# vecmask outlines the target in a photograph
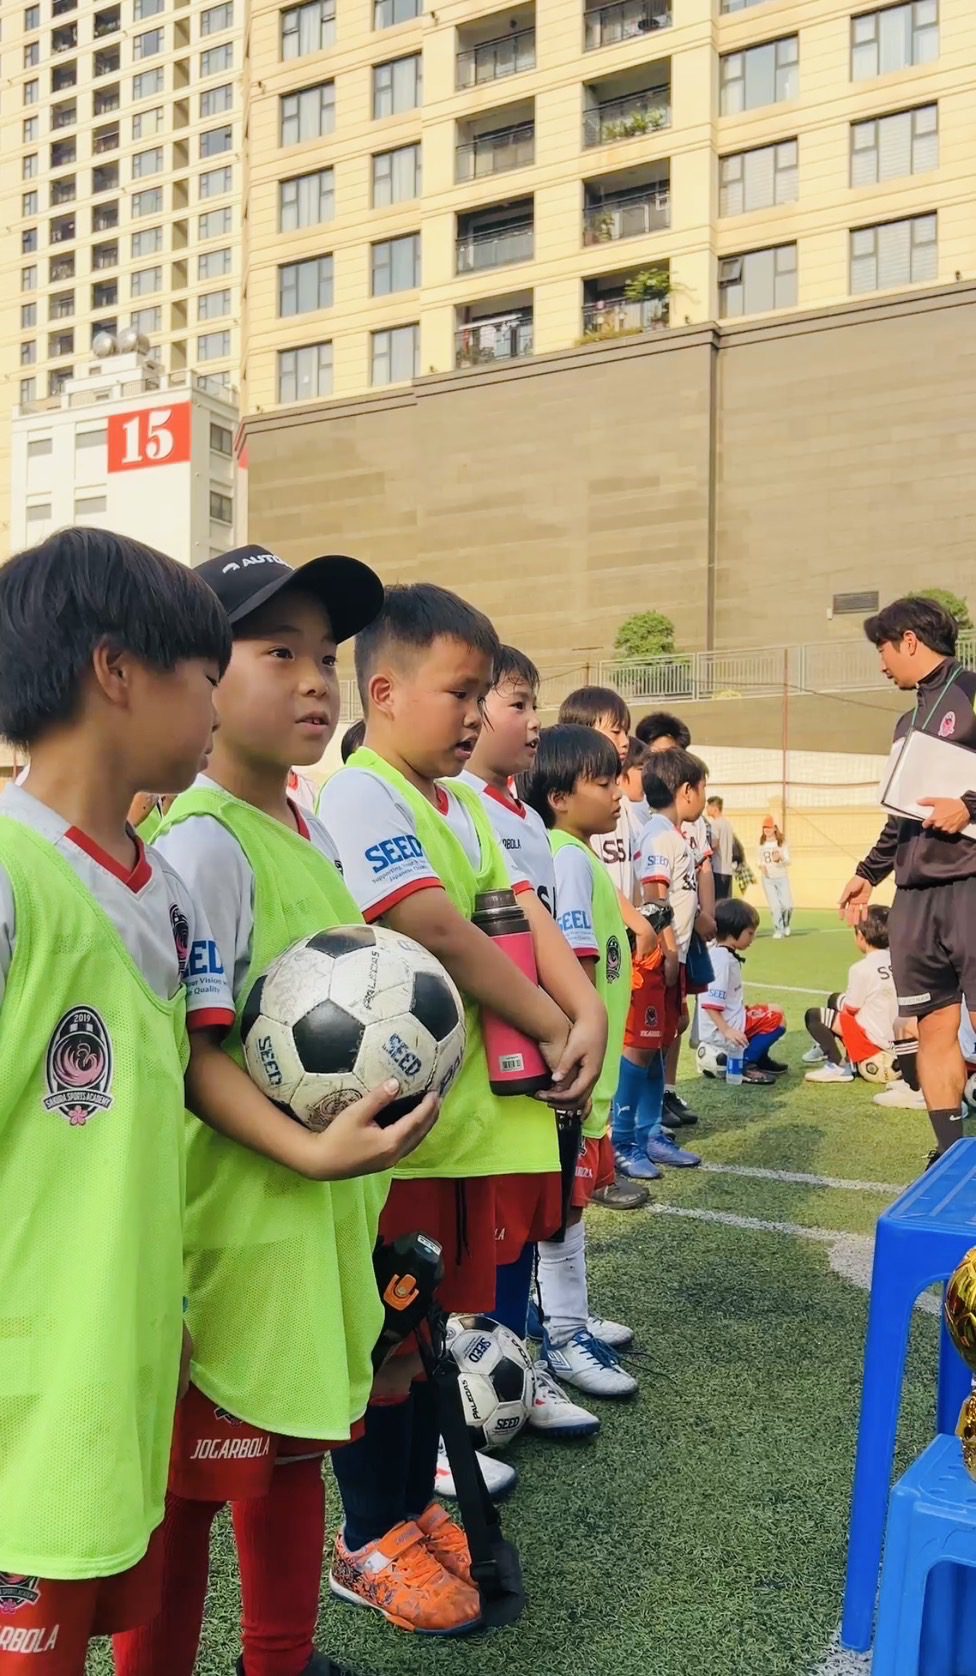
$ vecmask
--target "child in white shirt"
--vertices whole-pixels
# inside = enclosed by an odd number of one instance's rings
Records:
[[[716,904],[716,943],[710,950],[713,972],[712,982],[699,1001],[697,1067],[707,1076],[724,1076],[728,1055],[742,1056],[744,1082],[771,1086],[786,1067],[770,1059],[769,1050],[785,1033],[785,1016],[780,1009],[765,1005],[746,1006],[741,973],[742,955],[752,944],[759,925],[759,913],[742,899],[723,899]]]
[[[850,968],[845,992],[829,996],[825,1007],[808,1009],[805,1020],[807,1029],[826,1060],[822,1068],[808,1072],[806,1080],[816,1082],[852,1081],[856,1071],[875,1066],[868,1080],[885,1080],[884,1070],[893,1068],[898,1007],[888,951],[888,908],[871,905],[853,934],[862,957]]]

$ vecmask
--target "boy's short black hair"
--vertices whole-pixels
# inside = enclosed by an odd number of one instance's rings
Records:
[[[540,683],[540,675],[537,667],[527,655],[518,649],[502,643],[493,661],[492,676],[492,687],[497,688],[507,681],[523,681],[533,693],[537,694]]]
[[[650,754],[648,746],[635,737],[630,737],[627,753],[621,765],[621,773],[625,774],[635,768],[642,767]]]
[[[758,929],[760,917],[756,909],[742,898],[728,898],[717,901],[715,909],[716,933],[717,941],[737,938],[750,929]]]
[[[642,782],[646,799],[651,809],[663,809],[671,806],[680,787],[685,784],[699,786],[708,774],[708,769],[701,759],[681,747],[674,747],[666,751],[650,754],[642,769]]]
[[[230,622],[212,590],[190,568],[135,540],[98,528],[66,528],[16,556],[0,570],[0,733],[18,748],[29,749],[48,729],[71,719],[95,651],[103,643],[128,652],[158,671],[170,671],[184,659],[212,660],[222,675],[230,660],[232,645]]]
[[[919,595],[900,597],[863,621],[864,632],[869,641],[878,648],[886,641],[898,645],[907,631],[913,631],[921,643],[931,650],[950,656],[955,653],[958,635],[958,625],[950,613],[938,601]]]
[[[714,794],[709,794],[706,807],[716,807],[721,813],[724,809],[724,800],[720,795]]]
[[[357,635],[355,643],[355,668],[363,707],[368,705],[368,684],[383,651],[391,644],[424,653],[439,636],[451,638],[486,655],[494,668],[500,647],[499,637],[487,616],[456,594],[433,583],[396,584],[386,589],[383,607],[375,619]]]
[[[365,719],[360,718],[352,724],[344,733],[340,743],[340,753],[343,764],[347,762],[350,756],[363,745],[366,729]]]
[[[523,800],[536,810],[548,828],[554,826],[555,818],[549,799],[552,794],[571,794],[580,779],[618,778],[620,771],[619,757],[611,741],[591,727],[580,724],[560,723],[541,731],[533,767],[520,779],[519,788]]]
[[[887,907],[879,905],[872,905],[867,908],[857,928],[870,948],[884,950],[889,947],[888,918],[889,912]]]
[[[687,725],[676,716],[666,712],[654,712],[642,718],[638,723],[635,730],[638,740],[651,747],[658,738],[671,737],[679,748],[687,750],[691,743],[691,732]]]
[[[595,728],[602,719],[609,719],[614,726],[630,732],[631,722],[630,711],[624,699],[614,688],[596,686],[585,686],[571,692],[561,703],[558,714],[558,723],[578,725]]]

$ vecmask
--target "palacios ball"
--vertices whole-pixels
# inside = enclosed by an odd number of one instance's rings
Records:
[[[945,1292],[944,1311],[947,1328],[957,1349],[971,1371],[976,1375],[976,1247],[973,1247],[964,1257],[950,1278]]]

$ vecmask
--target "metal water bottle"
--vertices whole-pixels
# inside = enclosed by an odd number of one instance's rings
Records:
[[[548,1087],[552,1083],[549,1071],[536,1041],[496,1015],[483,1009],[481,1017],[491,1090],[497,1095],[528,1095]],[[538,984],[533,940],[528,920],[520,908],[512,890],[504,889],[478,894],[473,923],[494,941],[533,984]]]

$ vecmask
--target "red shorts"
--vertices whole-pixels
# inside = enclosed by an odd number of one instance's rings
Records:
[[[420,1178],[394,1181],[380,1220],[380,1236],[388,1241],[407,1233],[422,1232],[441,1243],[446,1274],[437,1294],[444,1309],[452,1313],[492,1313],[496,1291],[496,1177],[457,1179]]]
[[[177,1406],[170,1466],[169,1489],[183,1499],[221,1502],[246,1500],[268,1494],[275,1465],[286,1459],[320,1456],[347,1440],[332,1442],[296,1438],[268,1431],[236,1418],[192,1385]],[[363,1426],[361,1421],[351,1429],[353,1438],[362,1434]]]
[[[862,1027],[853,1011],[844,1009],[838,1013],[838,1030],[849,1060],[855,1065],[889,1051],[881,1048],[871,1040]]]
[[[559,1172],[521,1174],[495,1178],[495,1227],[496,1255],[499,1265],[516,1262],[527,1245],[550,1238],[559,1229],[562,1219],[562,1184]]]
[[[162,1527],[155,1530],[144,1558],[126,1571],[105,1579],[53,1581],[7,1573],[0,1574],[0,1676],[84,1676],[88,1639],[132,1629],[152,1621],[160,1608],[162,1573]]]
[[[745,1033],[750,1041],[756,1036],[785,1027],[785,1016],[781,1010],[764,1004],[757,1004],[746,1008]]]
[[[585,1209],[591,1202],[595,1192],[599,1189],[613,1184],[616,1178],[615,1159],[611,1135],[609,1133],[599,1139],[589,1137],[584,1139],[576,1172],[570,1204],[575,1208]]]
[[[663,966],[660,962],[653,966],[641,961],[634,964],[630,1008],[625,1026],[624,1043],[626,1047],[651,1050],[666,1048],[673,1037],[668,1035],[668,990],[664,980]],[[677,997],[677,989],[672,993]]]

